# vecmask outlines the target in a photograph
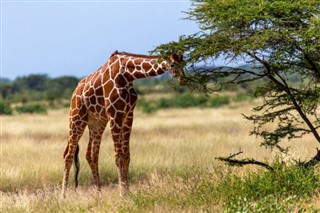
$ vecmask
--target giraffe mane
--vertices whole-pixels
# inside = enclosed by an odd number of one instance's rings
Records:
[[[117,50],[111,54],[110,58],[114,56],[115,55],[123,55],[136,57],[145,58],[154,59],[159,58],[159,55],[149,55],[137,54],[125,52],[121,51],[123,52],[118,52],[118,50]]]

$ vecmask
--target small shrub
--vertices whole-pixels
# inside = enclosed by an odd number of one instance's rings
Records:
[[[233,101],[237,102],[241,102],[250,101],[254,98],[253,97],[247,94],[243,93],[238,93],[234,96],[236,97],[233,97]]]
[[[154,113],[157,109],[157,108],[154,103],[145,101],[144,99],[139,99],[141,100],[138,100],[137,104],[137,108],[141,109],[144,113],[149,113],[147,114]]]
[[[19,113],[38,113],[43,114],[47,113],[47,110],[45,106],[41,104],[27,104],[29,105],[24,105],[16,107],[15,110]]]
[[[228,105],[230,102],[230,98],[227,96],[214,96],[210,98],[207,103],[207,107],[216,108],[226,105]]]
[[[318,176],[315,173],[313,168],[304,168],[293,165],[288,165],[284,163],[277,162],[273,164],[274,171],[267,171],[254,173],[250,173],[242,178],[235,176],[237,175],[228,176],[219,183],[217,190],[220,191],[221,199],[224,201],[227,212],[233,212],[236,210],[241,211],[250,211],[254,212],[263,210],[264,212],[291,211],[299,201],[315,195],[318,191],[320,185]],[[274,205],[272,201],[277,201],[277,205]]]
[[[172,103],[171,99],[169,99],[161,98],[157,103],[158,108],[164,109],[172,107],[173,104]]]
[[[276,161],[272,166],[275,170],[271,171],[260,170],[256,172],[251,172],[239,177],[235,169],[226,170],[221,167],[216,167],[212,170],[196,167],[191,167],[184,171],[166,173],[152,180],[152,187],[140,189],[129,195],[131,202],[126,204],[121,207],[121,212],[138,212],[166,210],[166,212],[315,212],[313,205],[306,205],[307,201],[318,196],[320,183],[318,175],[314,168],[303,168]]]
[[[293,210],[298,210],[297,206],[296,208],[297,202],[297,197],[288,196],[287,198],[283,197],[279,198],[270,195],[266,197],[261,197],[260,199],[255,201],[251,201],[247,199],[240,196],[241,197],[237,197],[231,198],[228,202],[228,204],[224,212],[296,212]],[[303,210],[301,207],[298,211]]]
[[[205,107],[211,107],[215,108],[226,105],[230,103],[230,98],[227,96],[221,96],[209,97],[202,95],[182,94],[184,95],[178,95],[172,98],[162,98],[158,100],[148,102],[143,99],[139,100],[137,104],[137,107],[141,109],[144,112],[148,113],[152,113],[159,109],[176,108],[181,108],[200,107],[204,108]]]
[[[203,107],[207,101],[207,97],[203,96],[197,96],[189,94],[184,94],[186,95],[177,96],[176,98],[172,99],[172,105],[175,107],[180,108],[197,107]]]
[[[10,105],[10,104],[3,100],[0,100],[0,115],[11,115],[12,113],[12,109]]]

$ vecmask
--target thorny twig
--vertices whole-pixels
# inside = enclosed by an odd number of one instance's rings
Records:
[[[269,170],[272,171],[274,170],[271,166],[263,162],[252,159],[244,159],[240,160],[234,159],[234,157],[243,153],[243,152],[241,149],[236,153],[231,154],[227,157],[220,157],[214,158],[228,163],[231,165],[240,166],[251,164],[252,165],[258,165],[264,167]]]

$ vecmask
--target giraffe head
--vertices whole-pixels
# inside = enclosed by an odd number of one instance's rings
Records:
[[[184,85],[186,83],[186,79],[183,68],[183,58],[182,54],[173,53],[169,56],[170,62],[169,64],[170,66],[169,70],[173,77],[177,78],[180,83],[180,85]]]

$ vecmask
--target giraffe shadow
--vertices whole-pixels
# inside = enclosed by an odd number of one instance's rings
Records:
[[[133,172],[129,173],[129,185],[135,184],[148,180],[149,175],[146,173],[140,173]],[[101,175],[101,186],[106,186],[118,184],[118,176],[116,175],[105,174],[103,175]],[[103,174],[103,172],[101,173]],[[92,183],[93,185],[93,182]]]
[[[101,187],[106,187],[118,185],[118,177],[116,173],[112,173],[105,171],[101,171],[100,179],[100,183]],[[136,172],[132,172],[132,174],[129,174],[129,185],[132,185],[143,182],[149,179],[149,175],[146,173]],[[79,186],[90,187],[94,186],[94,182],[92,177],[90,172],[90,174],[83,174],[80,176],[79,174]]]
[[[101,187],[113,186],[118,184],[118,177],[116,171],[112,172],[107,170],[102,170],[100,173],[100,183]],[[133,171],[129,173],[129,185],[139,183],[148,180],[148,174],[149,173]],[[93,179],[92,174],[84,171],[79,173],[79,186],[83,186],[88,187],[94,186],[94,182]],[[72,181],[72,184],[74,184],[74,181]]]

